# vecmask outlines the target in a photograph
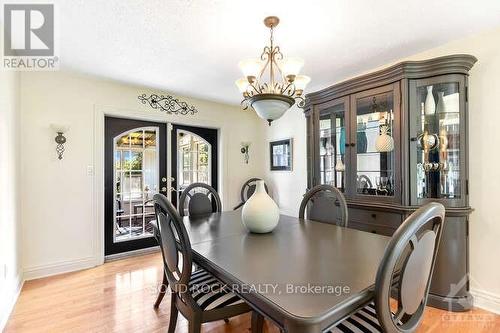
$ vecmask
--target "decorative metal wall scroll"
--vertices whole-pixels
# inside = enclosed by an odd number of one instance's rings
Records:
[[[199,111],[193,106],[188,105],[187,103],[176,98],[170,95],[165,96],[161,95],[152,94],[148,97],[145,93],[137,97],[144,104],[148,104],[154,109],[158,109],[167,113],[168,114],[179,114],[181,115],[194,114]]]

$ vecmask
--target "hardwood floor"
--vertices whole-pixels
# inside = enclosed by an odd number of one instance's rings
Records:
[[[157,288],[161,281],[161,257],[159,253],[147,255],[111,262],[92,269],[26,282],[6,328],[6,332],[166,332],[169,319],[169,294],[165,297],[159,309],[155,311],[153,306],[157,293]],[[500,332],[500,316],[479,309],[465,313],[454,314],[428,307],[419,332]],[[202,331],[211,333],[248,332],[250,325],[249,314],[233,318],[226,324],[222,321],[204,324]],[[177,326],[177,332],[187,332],[187,323],[180,314]],[[265,332],[279,333],[279,329],[271,323],[265,322]]]

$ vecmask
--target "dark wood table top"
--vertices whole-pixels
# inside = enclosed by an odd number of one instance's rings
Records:
[[[215,213],[203,218],[193,218],[185,217],[184,221],[190,237],[195,258],[200,265],[228,284],[240,286],[242,291],[241,296],[256,308],[291,332],[318,332],[328,327],[371,299],[373,295],[373,287],[377,270],[387,244],[389,237],[307,220],[281,215],[279,225],[271,234],[252,234],[247,231],[241,221],[241,211]]]

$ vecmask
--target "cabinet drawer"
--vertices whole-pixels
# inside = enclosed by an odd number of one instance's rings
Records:
[[[402,221],[402,215],[396,213],[377,211],[371,210],[357,209],[351,208],[348,212],[349,223],[353,222],[371,225],[378,225],[392,229],[397,229],[400,225]]]
[[[348,226],[348,228],[356,229],[359,230],[372,233],[388,236],[392,236],[396,229],[391,228],[386,226],[374,224],[367,224],[359,222],[353,221],[349,221]]]

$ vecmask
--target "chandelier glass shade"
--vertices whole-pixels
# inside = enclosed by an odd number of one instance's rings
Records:
[[[270,30],[270,44],[264,48],[260,58],[243,60],[239,62],[239,66],[244,76],[235,82],[239,90],[243,97],[241,104],[244,110],[252,107],[261,118],[267,120],[270,125],[272,121],[279,118],[291,107],[296,103],[300,107],[304,106],[303,92],[310,81],[310,77],[303,75],[298,75],[304,64],[302,59],[293,57],[285,58],[281,52],[279,46],[274,45],[273,36],[273,31],[279,22],[279,17],[271,16],[264,19],[264,23]]]

